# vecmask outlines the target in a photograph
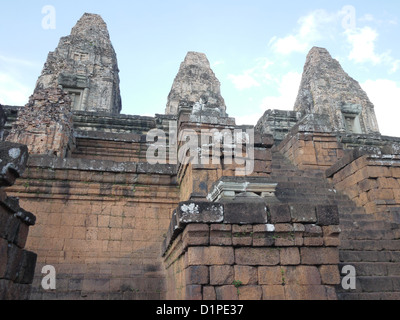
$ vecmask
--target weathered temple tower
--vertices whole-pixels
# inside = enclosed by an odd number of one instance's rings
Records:
[[[378,123],[375,115],[374,108],[367,95],[362,89],[358,82],[351,78],[342,68],[337,60],[334,60],[326,49],[314,47],[308,54],[300,87],[294,110],[301,113],[306,114],[312,113],[329,115],[332,131],[345,132],[359,134],[364,134],[379,133]]]
[[[99,15],[85,13],[72,30],[71,35],[66,37],[61,38],[58,46],[54,52],[50,52],[41,75],[38,80],[35,91],[48,88],[61,86],[64,90],[68,92],[72,100],[72,109],[79,111],[88,111],[105,112],[115,114],[119,114],[121,110],[121,101],[119,85],[119,72],[116,54],[112,45],[110,39],[106,24]]]
[[[220,82],[216,77],[205,54],[196,52],[188,52],[188,53],[181,65],[170,92],[166,109],[166,115],[172,115],[177,114],[180,106],[194,106],[194,104],[199,103],[204,105],[209,109],[213,109],[219,115],[225,117],[226,115],[226,109],[225,102],[220,91]]]

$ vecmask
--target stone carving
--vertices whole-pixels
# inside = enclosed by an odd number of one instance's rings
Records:
[[[197,103],[207,107],[207,109],[215,109],[219,116],[226,117],[226,105],[220,91],[220,82],[216,77],[205,54],[196,52],[189,52],[181,65],[170,92],[166,109],[166,114],[176,115],[178,112],[181,105],[193,107]]]
[[[73,102],[73,110],[82,111],[98,111],[119,114],[121,110],[121,99],[119,85],[119,72],[116,54],[112,45],[106,24],[99,15],[85,13],[72,30],[71,35],[66,37],[61,38],[58,46],[54,52],[49,53],[48,58],[41,75],[38,80],[35,91],[60,86],[69,93]]]
[[[328,114],[331,121],[332,131],[337,131],[360,134],[368,134],[379,133],[378,123],[375,115],[374,108],[367,95],[362,89],[358,82],[351,78],[342,68],[337,60],[334,60],[326,49],[314,47],[308,54],[300,87],[294,110],[306,114],[313,113],[324,114]]]

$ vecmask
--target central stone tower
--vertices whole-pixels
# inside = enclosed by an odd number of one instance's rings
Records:
[[[188,52],[173,83],[168,99],[166,110],[166,115],[175,115],[178,113],[180,106],[185,106],[192,107],[196,104],[201,105],[209,110],[213,111],[219,116],[226,117],[226,106],[220,90],[220,82],[216,77],[205,54],[197,52]]]
[[[35,92],[45,89],[60,87],[69,94],[72,101],[72,110],[79,111],[105,112],[119,115],[121,111],[121,100],[119,84],[119,72],[116,54],[111,42],[106,23],[99,15],[85,13],[72,30],[71,35],[61,39],[57,48],[49,54],[42,73],[37,82]]]

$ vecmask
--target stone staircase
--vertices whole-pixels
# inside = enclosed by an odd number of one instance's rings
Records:
[[[299,170],[277,150],[273,149],[271,180],[278,182],[276,194],[277,198],[287,202],[311,202],[320,204],[338,204],[340,215],[341,238],[340,255],[340,271],[345,266],[353,266],[356,271],[356,290],[344,290],[341,285],[337,287],[338,300],[364,300],[368,299],[379,300],[395,300],[400,299],[400,214],[390,213],[371,215],[366,214],[363,208],[357,206],[346,196],[336,191],[334,187],[325,177],[324,172],[312,170]]]

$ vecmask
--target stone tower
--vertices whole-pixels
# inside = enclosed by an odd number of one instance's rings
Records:
[[[70,95],[72,102],[72,110],[79,111],[88,111],[105,112],[115,114],[119,114],[121,110],[121,99],[119,85],[119,72],[116,54],[112,45],[106,24],[99,15],[85,13],[72,30],[71,35],[61,38],[58,46],[54,52],[49,53],[48,57],[41,75],[37,82],[35,93],[39,90],[57,87],[61,87]]]
[[[373,105],[366,94],[362,89],[358,82],[351,78],[342,68],[337,60],[334,60],[326,49],[314,47],[308,54],[300,87],[294,110],[303,114],[303,115],[312,113],[328,115],[332,127],[332,131],[344,132],[358,134],[379,134],[379,129]]]
[[[191,107],[198,103],[204,106],[208,109],[214,109],[220,116],[225,117],[226,115],[226,105],[220,91],[220,82],[216,77],[205,54],[196,52],[188,52],[188,53],[181,65],[178,73],[175,79],[170,92],[166,109],[166,114],[171,115],[177,114],[180,106],[182,105]]]

